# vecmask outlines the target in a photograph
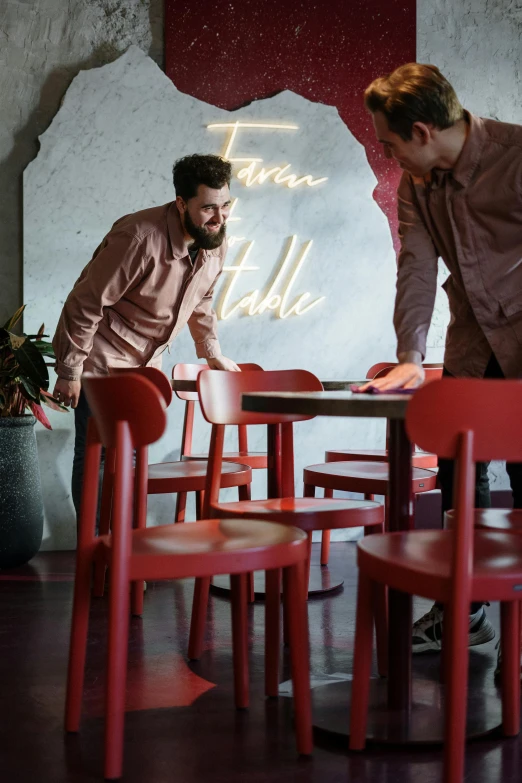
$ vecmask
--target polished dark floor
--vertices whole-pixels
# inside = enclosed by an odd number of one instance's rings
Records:
[[[374,748],[353,756],[328,746],[317,746],[311,759],[296,758],[289,698],[266,702],[263,696],[263,604],[251,606],[251,709],[238,713],[233,707],[229,603],[224,597],[213,596],[211,600],[206,650],[200,662],[188,665],[185,658],[193,583],[187,582],[149,584],[143,619],[132,619],[129,653],[128,698],[125,744],[125,780],[129,783],[200,783],[204,781],[298,783],[336,783],[340,781],[373,781],[380,783],[428,783],[441,780],[442,753],[439,748],[398,749]],[[71,783],[102,780],[103,702],[106,600],[95,600],[92,606],[84,710],[80,735],[64,736],[62,728],[72,591],[73,554],[47,552],[16,572],[0,572],[0,782]],[[332,544],[331,568],[345,578],[344,590],[327,598],[309,601],[312,674],[317,678],[351,671],[356,577],[354,543]],[[475,783],[520,781],[522,743],[518,740],[491,739],[468,744],[466,779]],[[488,684],[492,681],[495,656],[494,642],[472,650],[473,663]],[[436,679],[438,675],[438,656],[431,654],[415,658],[414,672]],[[498,627],[497,606],[487,612]],[[283,660],[283,680],[289,679],[287,661]],[[416,616],[428,605],[420,602],[416,606]]]

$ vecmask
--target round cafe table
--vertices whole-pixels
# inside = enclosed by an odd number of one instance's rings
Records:
[[[389,656],[388,679],[372,679],[367,739],[378,743],[409,744],[442,743],[444,734],[444,693],[438,677],[431,679],[415,677],[412,689],[412,650],[411,645],[412,597],[400,591],[389,589]],[[243,409],[256,412],[289,413],[319,416],[386,418],[389,423],[389,514],[391,531],[409,531],[414,527],[412,484],[411,446],[405,429],[405,418],[410,396],[398,394],[353,394],[349,392],[330,391],[294,393],[253,393],[243,395]],[[347,747],[351,683],[344,680],[313,689],[314,729]],[[484,736],[497,729],[502,721],[500,696],[489,671],[489,682],[484,682],[484,668],[470,666],[467,731],[469,737]]]

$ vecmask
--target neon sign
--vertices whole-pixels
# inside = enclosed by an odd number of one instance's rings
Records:
[[[256,289],[243,296],[233,304],[231,300],[235,293],[237,285],[244,273],[258,271],[260,267],[249,265],[248,260],[256,241],[250,240],[243,236],[230,235],[228,242],[230,247],[243,242],[234,265],[224,267],[223,272],[229,274],[229,278],[221,295],[216,309],[219,319],[226,320],[241,310],[248,316],[259,315],[272,310],[280,319],[285,319],[291,315],[304,315],[323,301],[326,297],[322,296],[310,302],[312,294],[308,292],[301,293],[294,302],[290,304],[292,290],[312,246],[313,240],[306,240],[296,254],[297,236],[293,234],[284,251],[275,276],[265,290]],[[280,123],[236,122],[228,123],[214,123],[207,126],[209,130],[224,129],[229,131],[222,156],[232,163],[247,164],[237,172],[236,177],[247,188],[269,182],[292,189],[303,186],[312,188],[327,181],[327,177],[314,178],[310,173],[300,176],[288,172],[291,168],[291,163],[267,168],[258,166],[264,159],[257,157],[234,157],[231,153],[237,139],[239,130],[299,131],[298,125]],[[233,213],[240,199],[234,198],[227,223],[236,222],[242,219]]]

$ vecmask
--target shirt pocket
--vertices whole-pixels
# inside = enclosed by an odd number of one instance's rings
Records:
[[[509,324],[513,330],[517,338],[518,342],[522,344],[522,290],[516,294],[500,300],[500,306]]]
[[[137,334],[123,323],[119,317],[110,309],[108,312],[108,320],[110,329],[126,342],[136,349],[141,352],[145,351],[149,346],[149,340],[146,338]]]

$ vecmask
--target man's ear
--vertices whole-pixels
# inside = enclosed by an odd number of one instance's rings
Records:
[[[181,216],[182,215],[183,215],[187,209],[187,205],[186,203],[181,196],[177,196],[176,199],[176,205]]]
[[[412,126],[412,138],[418,141],[423,145],[427,144],[432,138],[433,132],[433,126],[420,122],[415,122]]]

